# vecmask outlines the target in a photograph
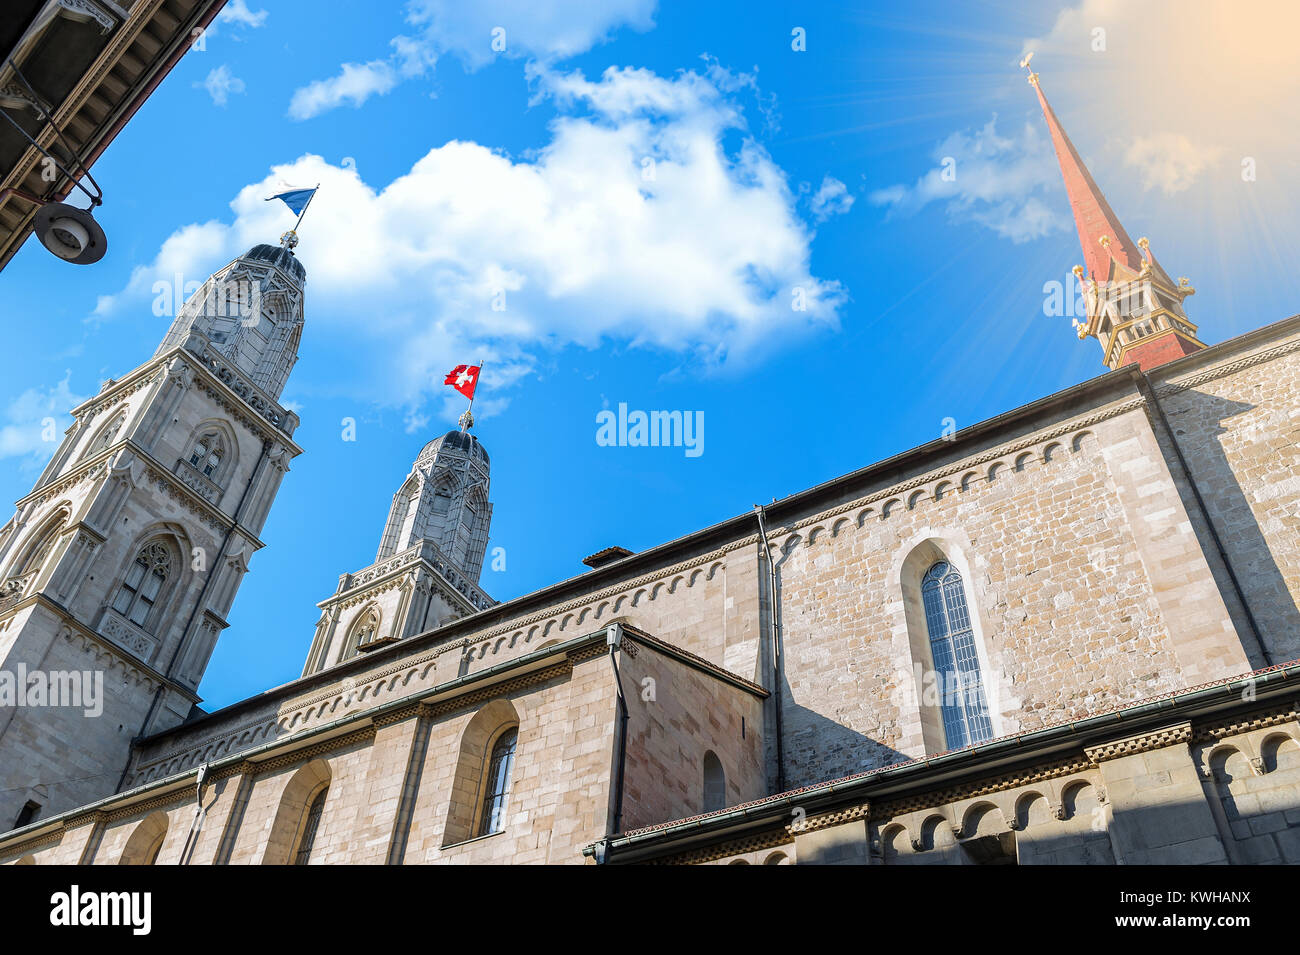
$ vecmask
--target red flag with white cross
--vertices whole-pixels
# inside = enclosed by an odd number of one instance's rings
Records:
[[[450,385],[463,395],[472,401],[478,381],[481,366],[467,365],[463,364],[455,367],[445,378],[444,384]]]

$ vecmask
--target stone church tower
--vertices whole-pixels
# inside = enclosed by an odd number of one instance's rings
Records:
[[[74,410],[75,421],[33,488],[0,531],[0,670],[32,691],[0,707],[0,828],[106,797],[118,789],[134,739],[184,722],[199,699],[195,693],[242,579],[290,460],[301,451],[291,439],[299,418],[278,403],[302,335],[305,269],[288,248],[259,244],[211,276],[182,308],[152,358]],[[49,687],[43,700],[34,695],[37,684]]]
[[[394,497],[375,562],[359,572],[341,575],[337,592],[319,605],[323,611],[302,675],[308,675],[398,640],[420,634],[495,604],[478,585],[487,546],[492,507],[488,498],[490,461],[484,446],[467,430],[452,430],[426,444]]]
[[[1146,237],[1134,243],[1091,175],[1046,98],[1036,72],[1027,77],[1037,93],[1057,155],[1087,268],[1077,264],[1073,270],[1084,292],[1087,321],[1074,323],[1078,338],[1095,337],[1103,351],[1103,362],[1112,370],[1131,363],[1145,370],[1206,348],[1183,308],[1183,301],[1195,291],[1184,277],[1173,281],[1152,255]]]

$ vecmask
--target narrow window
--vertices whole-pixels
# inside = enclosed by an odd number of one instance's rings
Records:
[[[957,749],[993,738],[992,725],[987,710],[972,627],[960,573],[946,561],[939,561],[932,566],[923,578],[921,587],[936,678],[941,691],[943,724],[948,749]]]
[[[13,828],[18,829],[30,824],[35,821],[40,812],[41,806],[38,802],[28,800],[19,813]]]
[[[507,803],[518,733],[515,727],[501,734],[493,747],[485,779],[483,810],[478,835],[482,836],[502,831],[504,827]]]
[[[295,865],[306,865],[309,861],[319,827],[325,801],[328,791],[327,785],[316,796],[308,808],[301,837],[295,859]]]
[[[725,788],[725,773],[720,761],[714,752],[709,751],[704,755],[703,766],[703,812],[712,812],[725,808],[726,799]]]

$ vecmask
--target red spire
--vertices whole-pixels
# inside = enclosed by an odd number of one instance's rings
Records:
[[[1142,269],[1142,256],[1111,208],[1064,130],[1048,102],[1037,79],[1037,74],[1031,74],[1030,81],[1035,88],[1050,131],[1075,219],[1084,258],[1090,277],[1104,283],[1111,278],[1112,257],[1136,273]],[[1110,236],[1109,250],[1100,243],[1101,236]]]

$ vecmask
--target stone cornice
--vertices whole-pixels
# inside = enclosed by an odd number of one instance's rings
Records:
[[[605,652],[604,641],[594,634],[572,641],[577,645],[566,649],[566,658],[561,662],[488,683],[480,688],[472,687],[476,681],[494,676],[490,671],[480,671],[444,683],[421,687],[403,697],[378,705],[382,712],[376,713],[376,704],[364,704],[365,694],[401,676],[434,667],[436,653],[430,653],[363,675],[361,681],[344,675],[323,691],[279,707],[272,714],[262,714],[208,734],[199,739],[188,740],[132,767],[133,778],[140,778],[174,763],[182,764],[176,771],[197,763],[199,754],[220,750],[226,744],[222,759],[231,753],[236,741],[246,738],[251,740],[262,734],[268,745],[291,740],[299,715],[313,711],[332,712],[346,699],[345,707],[356,705],[356,710],[341,719],[371,719],[388,723],[392,710],[401,710],[409,717],[418,703],[435,708],[439,713],[468,706],[474,702],[571,673],[574,665]],[[528,662],[518,657],[501,665],[507,669]],[[286,735],[270,738],[270,730],[282,724]],[[441,700],[431,699],[448,691],[454,695]],[[184,726],[163,733],[186,730]],[[559,648],[546,648],[550,653]]]
[[[28,607],[39,605],[57,616],[64,628],[63,635],[70,640],[74,634],[115,659],[123,668],[124,673],[139,681],[165,686],[193,704],[200,702],[200,698],[193,691],[182,684],[166,676],[125,649],[76,619],[67,608],[48,597],[44,592],[38,591],[26,597],[0,614],[0,620]]]
[[[1192,727],[1190,722],[1183,722],[1147,733],[1107,742],[1098,746],[1086,747],[1085,751],[1090,761],[1095,765],[1119,757],[1143,753],[1177,744],[1190,742],[1192,738]]]
[[[996,793],[1084,772],[1096,766],[1088,757],[1073,756],[1066,758],[1033,765],[1005,773],[986,776],[956,785],[930,790],[893,799],[881,799],[876,805],[875,818],[887,819],[918,810]]]
[[[1260,351],[1237,360],[1208,368],[1161,384],[1156,387],[1157,394],[1162,397],[1171,396],[1194,387],[1279,358],[1300,350],[1300,337],[1271,348]]]
[[[124,378],[116,380],[110,387],[73,409],[71,413],[76,421],[92,420],[113,409],[127,398],[164,377],[165,372],[161,364],[155,359],[151,359],[130,372]]]
[[[1293,721],[1300,721],[1300,699],[1294,699],[1234,718],[1207,723],[1195,727],[1191,739],[1193,743],[1215,742],[1228,737]]]
[[[343,610],[365,603],[402,582],[414,568],[423,568],[428,571],[439,594],[444,595],[467,614],[477,613],[477,608],[446,579],[440,571],[421,554],[419,548],[412,548],[406,552],[387,559],[379,564],[390,566],[362,585],[336,594],[317,604],[318,608],[325,610],[333,608]],[[357,573],[361,574],[372,569],[368,567]]]
[[[316,757],[353,744],[372,741],[376,730],[374,725],[368,725],[348,733],[325,740],[264,760],[248,760],[247,763],[258,775],[307,761]]]
[[[481,689],[443,701],[426,704],[431,715],[439,716],[474,706],[484,701],[553,680],[567,678],[572,674],[573,661],[567,658],[562,662],[527,673],[503,683],[489,685]]]
[[[73,409],[71,413],[78,420],[93,410],[93,416],[98,416],[131,395],[166,375],[166,367],[171,360],[178,358],[202,381],[202,387],[237,421],[262,441],[274,441],[283,444],[294,457],[302,453],[301,449],[285,431],[266,419],[216,375],[201,356],[180,344],[163,353],[152,357],[120,379],[115,380],[111,387]]]
[[[645,860],[644,864],[655,865],[692,865],[705,864],[736,855],[794,844],[795,839],[786,827],[774,830],[768,830],[758,834],[731,840],[714,845],[681,853]]]
[[[52,499],[70,491],[81,483],[97,478],[106,465],[108,460],[122,445],[118,444],[84,461],[75,468],[56,480],[36,488],[30,493],[16,502],[15,507],[20,510],[30,503],[39,508]]]
[[[780,527],[768,529],[769,542],[775,547],[780,539],[798,531],[824,523],[835,518],[896,497],[900,498],[909,492],[944,479],[954,477],[1006,458],[1011,458],[1038,445],[1081,431],[1144,406],[1145,402],[1139,397],[1113,404],[1096,412],[1032,434],[1018,441],[1003,445],[930,471],[835,507],[816,513]],[[759,535],[755,534],[736,543],[727,550],[734,550],[757,542]]]

